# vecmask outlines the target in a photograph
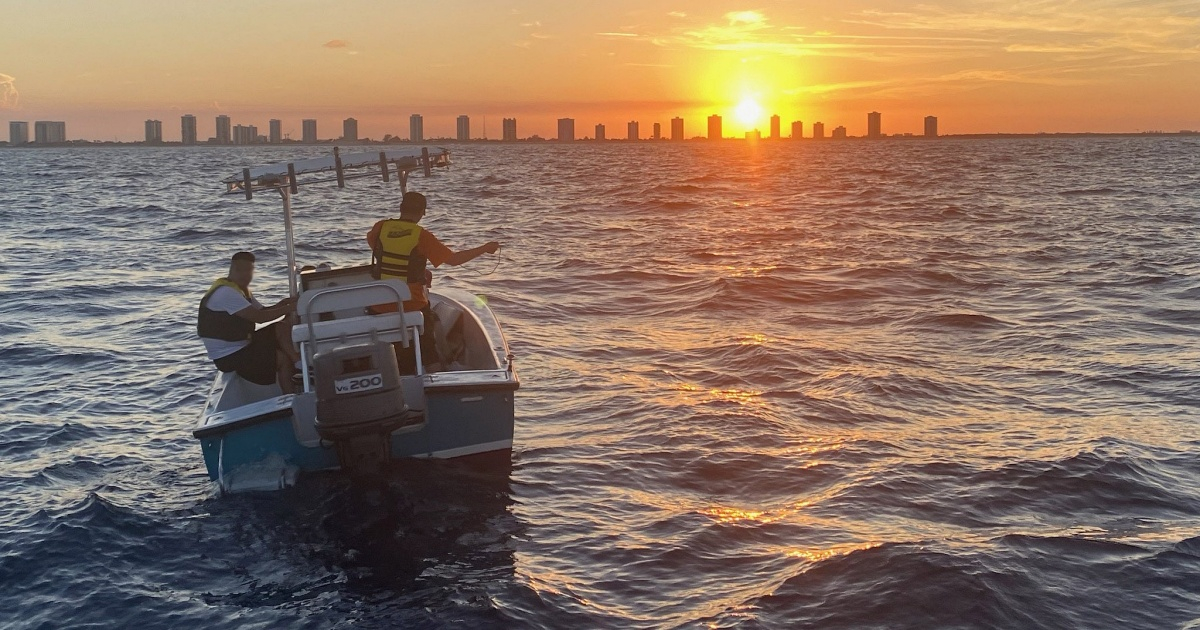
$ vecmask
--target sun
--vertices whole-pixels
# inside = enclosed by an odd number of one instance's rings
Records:
[[[760,104],[752,97],[745,97],[736,107],[734,112],[736,118],[739,123],[748,129],[752,129],[760,122],[764,111]]]

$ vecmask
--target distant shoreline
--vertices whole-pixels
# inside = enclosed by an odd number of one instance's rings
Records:
[[[11,146],[6,142],[0,142],[0,149],[22,149],[92,147],[131,147],[154,148],[177,147],[225,148],[232,147],[281,147],[285,146],[304,147],[400,146],[434,144],[560,144],[559,140],[533,137],[516,140],[484,139],[461,140],[444,138],[432,138],[419,142],[401,141],[361,140],[346,142],[338,140],[328,140],[309,143],[298,141],[286,141],[278,143],[222,144],[204,142],[188,145],[175,141],[152,143],[141,141],[100,141],[78,140],[61,143],[29,143]],[[855,136],[840,138],[827,137],[818,139],[807,137],[793,140],[789,137],[776,139],[766,138],[752,139],[733,137],[721,138],[725,142],[763,142],[768,143],[802,141],[838,142],[853,141],[875,142],[890,141],[918,141],[927,142],[943,140],[968,139],[1085,138],[1126,137],[1189,137],[1200,136],[1200,131],[1180,131],[1176,132],[1118,132],[1000,133],[948,134],[931,137],[920,135],[897,135],[874,138]],[[674,141],[666,138],[630,140],[626,139],[608,139],[599,141],[589,138],[581,138],[561,144],[647,144],[704,143],[713,141],[703,137],[695,137],[681,141]]]

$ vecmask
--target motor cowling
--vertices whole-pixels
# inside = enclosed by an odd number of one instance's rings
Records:
[[[322,439],[334,442],[342,468],[350,472],[367,474],[378,472],[390,458],[390,434],[401,429],[417,430],[424,425],[423,401],[406,401],[405,384],[399,372],[392,343],[373,342],[336,348],[319,353],[314,358],[317,403],[315,429]],[[420,391],[413,392],[413,383],[408,383],[410,395],[421,396]]]

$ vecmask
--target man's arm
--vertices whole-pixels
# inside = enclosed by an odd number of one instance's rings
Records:
[[[445,261],[452,266],[456,266],[464,264],[484,254],[495,253],[499,248],[499,242],[491,241],[481,246],[466,250],[455,252]]]
[[[281,300],[271,307],[260,307],[252,303],[247,307],[235,313],[237,316],[255,323],[264,323],[272,321],[288,314],[293,311],[297,298],[289,297]]]
[[[381,230],[383,221],[382,220],[375,223],[368,233],[366,239],[372,251],[374,251],[379,248],[379,237]]]

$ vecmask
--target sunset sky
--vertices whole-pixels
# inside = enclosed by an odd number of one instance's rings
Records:
[[[179,114],[197,114],[201,138],[213,135],[213,117],[222,112],[264,131],[269,118],[283,118],[285,131],[299,138],[301,118],[318,117],[321,137],[338,136],[342,117],[357,117],[362,136],[407,135],[407,115],[422,112],[427,136],[452,135],[457,114],[471,115],[474,135],[500,136],[501,117],[517,116],[520,135],[555,136],[555,118],[574,117],[578,136],[591,135],[594,123],[606,123],[609,137],[624,137],[625,122],[638,119],[646,136],[652,124],[679,115],[687,119],[687,136],[702,135],[707,114],[724,114],[727,136],[766,126],[771,112],[783,117],[785,132],[791,120],[846,126],[851,136],[865,133],[867,111],[883,111],[884,133],[919,132],[923,115],[938,115],[942,133],[1200,129],[1200,3],[1196,0],[1000,0],[729,2],[644,0],[484,2],[315,1],[0,0],[0,120],[67,120],[70,138],[137,140],[145,118],[163,119],[165,140],[179,140]],[[736,108],[747,100],[762,106],[757,120],[738,119]]]

